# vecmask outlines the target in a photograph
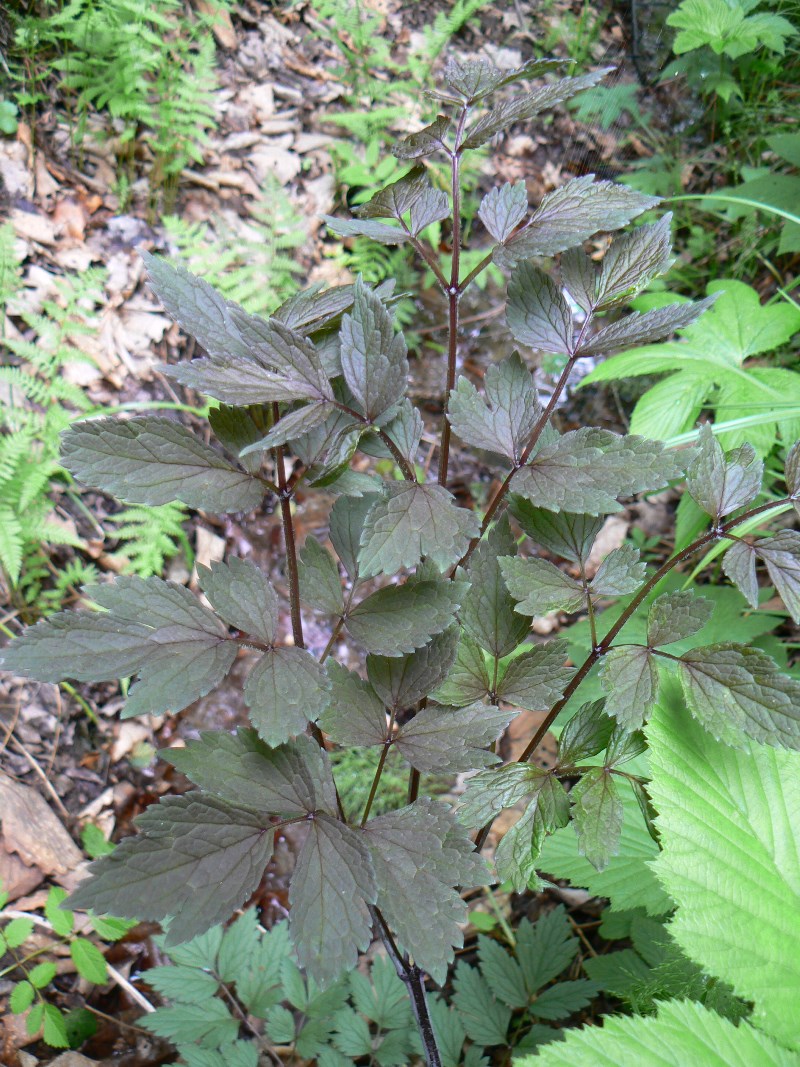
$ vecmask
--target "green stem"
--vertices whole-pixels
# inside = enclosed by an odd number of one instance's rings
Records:
[[[383,745],[380,757],[373,779],[360,824],[362,828],[365,826],[374,800],[388,754],[391,743],[388,739]]]

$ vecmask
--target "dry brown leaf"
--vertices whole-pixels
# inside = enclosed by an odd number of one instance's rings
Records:
[[[17,854],[12,852],[7,847],[4,837],[0,832],[0,883],[11,901],[15,901],[20,897],[29,893],[39,885],[43,880],[42,872],[36,867],[30,866],[24,863]]]
[[[6,850],[17,855],[25,864],[38,868],[44,875],[59,878],[74,870],[82,861],[81,853],[60,821],[40,794],[33,788],[18,783],[0,770],[0,816]]]

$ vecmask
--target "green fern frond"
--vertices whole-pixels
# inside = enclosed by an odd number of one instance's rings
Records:
[[[120,544],[114,555],[125,560],[124,572],[144,577],[161,574],[167,561],[183,550],[188,562],[192,562],[191,548],[183,526],[188,517],[187,510],[182,504],[175,502],[153,507],[145,506],[130,506],[109,520],[115,527],[113,535]]]

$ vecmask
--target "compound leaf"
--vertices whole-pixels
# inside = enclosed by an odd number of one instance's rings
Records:
[[[63,435],[62,456],[64,464],[80,481],[134,503],[157,505],[179,500],[188,506],[218,512],[250,511],[260,504],[265,493],[262,484],[245,471],[236,468],[182,425],[166,417],[144,416],[124,421],[106,418],[73,424]]]
[[[436,636],[424,647],[408,655],[397,657],[368,656],[366,665],[369,680],[377,694],[388,708],[403,709],[411,707],[441,684],[454,662],[459,635],[458,627],[454,625]]]
[[[272,814],[290,816],[322,809],[335,814],[336,804],[329,764],[318,745],[302,735],[293,741],[271,749],[260,740],[254,730],[241,728],[234,735],[218,731],[203,731],[198,740],[189,740],[183,748],[162,749],[159,754],[205,792],[213,793],[228,804],[252,807]]]
[[[507,1033],[512,1014],[511,1009],[492,994],[490,987],[477,969],[459,960],[455,972],[453,1001],[468,1036],[480,1046],[502,1045],[507,1047],[508,1040]]]
[[[462,633],[458,646],[455,660],[449,673],[444,681],[432,695],[434,699],[445,705],[462,706],[486,699],[489,695],[491,687],[485,655],[480,645],[467,633]]]
[[[337,820],[321,814],[311,822],[309,833],[298,858],[289,891],[290,927],[299,962],[321,988],[327,987],[344,971],[355,967],[359,952],[366,951],[371,939],[371,924],[368,907],[376,903],[377,889],[369,853],[358,833]]]
[[[497,848],[495,861],[499,876],[512,881],[516,891],[520,892],[529,886],[536,889],[540,884],[536,868],[543,843],[547,835],[566,825],[569,820],[569,799],[563,785],[552,773],[542,772],[531,780],[534,788],[521,817],[505,834]]]
[[[527,260],[520,263],[514,270],[509,281],[506,317],[509,328],[516,341],[541,352],[570,355],[573,348],[573,325],[572,314],[561,292],[546,273]]]
[[[565,512],[558,512],[536,507],[523,497],[511,494],[509,511],[528,536],[551,553],[576,564],[584,564],[588,558],[592,545],[603,524],[603,517]]]
[[[306,649],[280,646],[266,651],[250,672],[244,687],[244,698],[250,710],[249,716],[260,737],[270,745],[277,745],[302,732],[309,722],[315,721],[327,704],[329,684],[326,674],[317,660]]]
[[[198,578],[202,589],[215,611],[228,623],[243,632],[271,644],[275,641],[277,636],[279,603],[277,595],[264,574],[252,561],[231,557],[226,563],[213,561],[210,567],[198,564]]]
[[[686,639],[701,630],[710,620],[714,611],[714,602],[691,592],[674,592],[661,595],[652,602],[648,613],[647,644],[652,648]]]
[[[755,551],[765,564],[772,581],[794,621],[800,624],[800,533],[792,530],[780,530],[771,538],[758,540],[755,544]]]
[[[461,606],[461,622],[467,632],[479,645],[498,659],[509,654],[522,642],[530,628],[530,618],[515,611],[514,602],[505,585],[498,561],[499,557],[511,557],[516,551],[515,541],[511,533],[507,517],[503,516],[479,543],[470,560],[467,572],[470,584]]]
[[[526,216],[528,209],[528,198],[526,185],[524,181],[513,183],[506,182],[502,186],[491,189],[482,200],[478,211],[478,215],[490,235],[499,242],[504,242]]]
[[[533,648],[511,660],[497,685],[497,697],[514,705],[529,710],[540,710],[551,707],[560,697],[565,687],[574,673],[574,669],[564,665],[569,653],[566,642],[556,640]]]
[[[386,586],[363,600],[347,614],[347,627],[352,636],[369,652],[381,655],[394,656],[412,652],[428,643],[432,637],[450,625],[459,607],[464,584],[440,581],[410,581],[401,586]]]
[[[474,851],[470,838],[447,805],[429,798],[423,798],[404,808],[370,820],[362,832],[373,859],[378,889],[377,904],[405,950],[410,953],[416,963],[439,983],[443,982],[455,948],[462,946],[466,907],[456,887],[470,887],[488,882],[489,876],[485,863]]]
[[[800,681],[782,673],[773,659],[758,648],[730,643],[721,643],[690,650],[681,657],[680,675],[688,707],[697,720],[717,739],[729,745],[742,746],[745,735],[765,744],[800,749]]]
[[[333,615],[341,615],[344,610],[344,601],[341,581],[337,566],[328,552],[313,536],[308,536],[298,557],[298,572],[301,599],[318,610]]]
[[[340,355],[342,368],[347,385],[367,418],[373,421],[403,398],[407,386],[408,366],[405,341],[401,333],[395,333],[391,318],[381,300],[359,278],[356,283],[352,313],[344,314],[340,334]]]
[[[487,449],[509,458],[516,463],[541,414],[541,410],[532,376],[517,353],[498,364],[493,364],[487,369],[484,380],[485,400],[481,398],[473,384],[462,375],[449,395],[448,419],[454,431],[464,442],[481,449]]]
[[[578,783],[571,789],[572,821],[578,836],[578,851],[599,871],[604,870],[611,856],[618,854],[623,820],[623,809],[613,775],[605,768],[594,768],[585,772]]]
[[[542,788],[542,779],[548,772],[525,763],[512,763],[497,769],[491,769],[478,772],[467,780],[459,814],[463,821],[469,826],[482,826],[497,815],[505,808],[513,806],[526,797],[534,794]]]
[[[383,745],[388,738],[386,717],[384,705],[369,683],[338,663],[332,662],[328,667],[331,689],[329,703],[319,719],[319,725],[337,744],[357,746]]]
[[[605,700],[584,703],[565,725],[559,738],[559,765],[570,766],[597,754],[606,748],[614,727],[614,722],[605,712]]]
[[[416,567],[424,555],[442,571],[457,561],[467,549],[470,539],[479,533],[478,517],[471,511],[457,506],[451,493],[439,485],[421,485],[412,482],[385,486],[383,495],[373,504],[365,518],[358,561],[359,571],[363,578],[383,573],[393,575],[402,568]]]
[[[538,558],[519,559],[515,557],[501,557],[498,562],[508,591],[517,603],[516,610],[530,617],[541,616],[552,610],[577,611],[584,604],[585,592],[583,584],[572,578],[549,561]]]
[[[256,890],[271,853],[274,831],[268,816],[226,804],[217,798],[191,792],[181,797],[171,796],[150,807],[135,820],[141,835],[123,840],[112,853],[90,864],[90,875],[67,900],[69,906],[127,918],[161,920],[171,917],[166,942],[167,946],[187,941],[227,918]]]
[[[733,511],[750,503],[757,495],[761,488],[764,465],[750,445],[745,444],[725,453],[713,434],[709,425],[705,424],[700,431],[698,453],[687,469],[687,490],[705,512],[717,520]]]
[[[611,551],[603,560],[590,584],[591,592],[599,596],[619,596],[635,592],[644,580],[646,573],[646,564],[640,560],[638,549],[628,543]]]
[[[411,721],[401,727],[395,739],[395,745],[407,761],[418,770],[429,773],[448,772],[456,773],[490,765],[498,762],[498,757],[486,749],[502,732],[514,716],[515,711],[477,702],[466,707],[451,708],[429,705],[417,713]]]
[[[647,647],[634,645],[614,648],[605,656],[599,675],[602,686],[606,694],[605,712],[627,729],[637,729],[648,718],[658,692],[658,668],[651,650]]]

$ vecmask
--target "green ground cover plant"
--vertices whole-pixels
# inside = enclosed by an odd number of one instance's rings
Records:
[[[460,891],[499,880],[538,891],[548,874],[582,882],[622,909],[661,917],[690,974],[651,1015],[577,1030],[535,1052],[530,1062],[559,1063],[578,1046],[586,1063],[630,1062],[633,1043],[662,1047],[674,1033],[675,1063],[798,1063],[798,1038],[790,1020],[800,981],[800,927],[796,899],[800,682],[755,643],[703,637],[716,610],[714,598],[666,586],[678,567],[722,545],[726,577],[755,605],[763,566],[795,622],[800,619],[797,579],[800,535],[787,527],[751,540],[739,535],[752,524],[800,506],[800,445],[780,436],[780,492],[763,494],[764,460],[747,442],[726,450],[706,424],[693,446],[670,450],[662,442],[585,425],[561,434],[551,418],[577,361],[659,342],[704,320],[720,296],[623,314],[622,310],[671,263],[669,218],[643,221],[658,199],[591,174],[568,180],[531,209],[523,182],[491,189],[476,213],[486,235],[472,267],[462,262],[461,159],[515,123],[527,121],[600,81],[606,71],[560,78],[558,61],[535,60],[510,73],[481,61],[448,63],[438,97],[441,115],[393,147],[408,170],[345,220],[326,219],[333,234],[413,247],[439,283],[448,311],[446,416],[431,477],[417,469],[422,418],[407,396],[408,350],[392,318],[393,287],[356,284],[298,293],[265,318],[246,312],[178,264],[147,256],[151,285],[166,308],[205,353],[165,369],[174,380],[218,400],[205,438],[167,416],[83,420],[64,433],[62,461],[78,480],[141,506],[174,502],[225,514],[277,507],[283,527],[289,634],[283,631],[280,597],[266,573],[235,556],[198,570],[206,603],[178,584],[128,575],[86,590],[87,606],[39,621],[3,652],[2,667],[48,682],[133,678],[123,716],[177,712],[220,684],[243,648],[253,661],[243,689],[251,724],[233,734],[211,731],[163,754],[196,788],[153,804],[136,820],[140,832],[97,861],[66,906],[165,922],[165,948],[173,953],[226,921],[258,889],[278,829],[291,824],[307,828],[289,887],[289,935],[298,967],[297,1011],[314,990],[333,991],[377,935],[407,996],[425,1064],[449,1063],[448,1032],[428,988],[446,982],[468,911]],[[556,984],[559,934],[525,957],[518,931],[515,961],[495,939],[481,944],[478,969],[457,967],[452,1011],[472,1018],[466,1062],[480,1063],[480,1046],[500,1044],[515,1011],[527,1012],[526,1034],[581,1009],[596,988],[589,977]],[[595,574],[586,568],[602,522],[629,498],[681,486],[709,521],[695,537],[654,568],[628,543],[606,554]],[[518,351],[487,370],[481,389],[458,371],[459,306],[465,292],[491,264],[509,273],[505,319]],[[374,773],[362,810],[353,817],[342,806],[325,741],[373,750]],[[453,443],[492,454],[497,484],[481,513],[450,491]],[[333,495],[327,547],[311,535],[298,546],[293,504],[299,486]],[[585,614],[588,639],[578,652],[565,640],[531,641],[531,620],[555,609]],[[546,712],[518,760],[502,765],[494,745],[520,708]],[[374,814],[390,751],[408,765],[406,804]],[[533,354],[559,356],[565,369],[544,404],[528,364]],[[424,774],[470,774],[456,806],[420,789]],[[493,873],[481,854],[494,818],[515,805],[521,813],[496,850]],[[419,237],[428,225],[449,219],[453,251],[443,260]],[[330,639],[322,650],[306,648],[303,609],[330,620]],[[530,760],[551,726],[559,732],[558,757],[547,769]],[[615,234],[599,265],[582,248],[599,230]],[[448,193],[428,180],[428,158],[437,156],[451,172]],[[497,1041],[478,1038],[474,1027],[491,1004]],[[360,671],[336,662],[342,640],[357,653]],[[730,987],[727,997],[706,997],[705,979]],[[242,1040],[236,1019],[221,1034],[229,1044]],[[289,1040],[291,1020],[282,1012],[274,1022]],[[379,474],[388,456],[403,477]],[[375,1037],[370,1015],[352,1027]],[[557,260],[559,285],[543,267]]]

